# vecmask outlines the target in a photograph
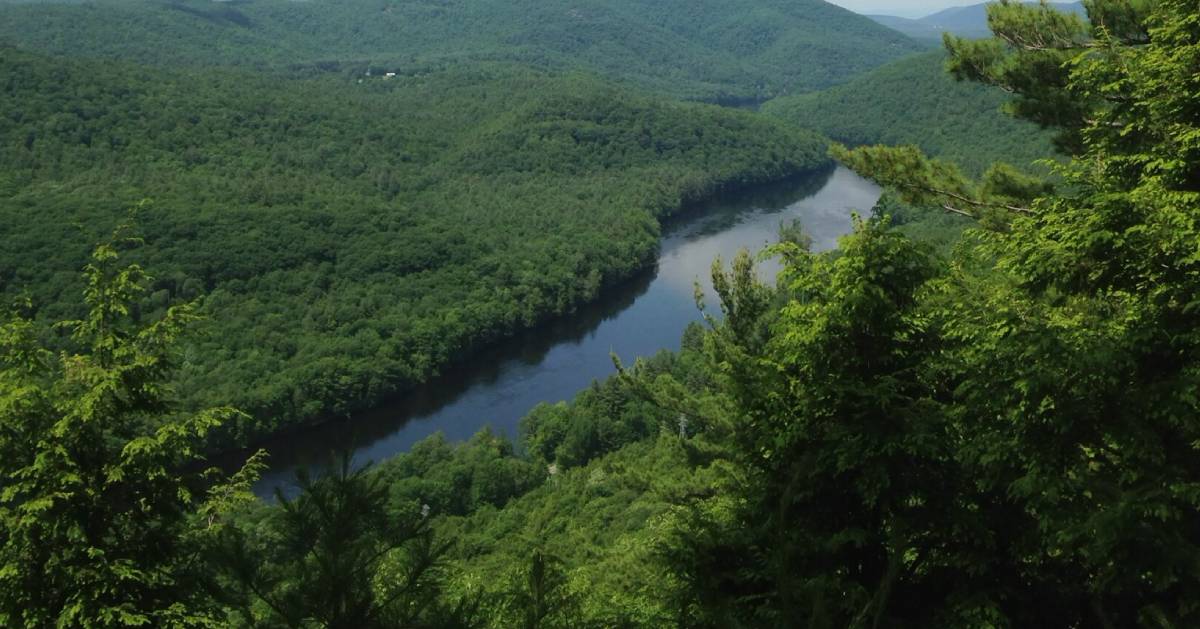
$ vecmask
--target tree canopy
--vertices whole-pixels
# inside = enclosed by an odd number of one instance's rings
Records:
[[[942,68],[948,58],[945,52],[935,51],[908,56],[857,76],[846,83],[817,92],[779,97],[764,104],[763,112],[816,130],[835,140],[851,145],[916,145],[929,155],[954,162],[969,173],[979,175],[995,161],[1007,161],[1025,170],[1038,170],[1032,162],[1050,157],[1052,151],[1051,134],[1033,122],[1015,119],[1002,111],[1011,98],[1002,91],[966,81],[957,81]]]
[[[6,51],[0,61],[0,83],[13,86],[0,95],[0,182],[10,192],[0,199],[0,287],[6,295],[30,295],[36,317],[45,322],[78,317],[76,269],[85,261],[89,243],[146,198],[137,216],[148,246],[131,254],[159,273],[133,314],[149,317],[181,302],[199,298],[208,334],[192,338],[177,377],[181,396],[188,405],[232,404],[250,415],[221,431],[234,444],[319,417],[348,412],[428,377],[480,345],[566,312],[644,267],[656,252],[660,218],[716,190],[782,178],[827,164],[821,137],[741,112],[709,106],[680,104],[624,90],[583,75],[552,75],[512,65],[460,65],[359,82],[327,77],[282,80],[241,70],[165,70]]]
[[[414,1],[380,0],[244,0],[239,2],[110,0],[51,1],[0,5],[0,42],[48,54],[126,59],[150,64],[250,66],[286,75],[316,71],[403,72],[431,63],[493,61],[515,62],[556,71],[580,71],[682,98],[712,101],[756,101],[784,93],[812,90],[841,82],[856,74],[921,48],[913,40],[840,7],[817,0],[551,0],[495,2],[471,0]]]
[[[223,615],[205,588],[210,576],[203,552],[203,523],[196,520],[198,511],[212,513],[248,494],[244,482],[213,486],[214,479],[184,470],[201,462],[205,434],[237,415],[231,408],[214,408],[187,414],[174,407],[167,392],[170,372],[177,364],[176,344],[185,327],[196,318],[194,304],[172,306],[159,321],[135,324],[129,310],[151,279],[139,265],[121,265],[118,252],[129,243],[119,232],[112,242],[98,247],[85,271],[87,312],[82,320],[62,322],[57,328],[70,332],[70,349],[54,353],[40,345],[35,324],[17,312],[0,327],[0,518],[0,624],[7,626],[210,626]]]
[[[1015,92],[1013,112],[1055,129],[1062,158],[1048,182],[996,163],[977,176],[910,146],[833,147],[833,155],[911,204],[936,206],[972,224],[949,252],[909,237],[882,212],[858,220],[837,251],[814,254],[791,228],[766,252],[784,267],[773,285],[761,284],[750,252],[712,265],[720,309],[686,331],[679,352],[646,357],[563,404],[539,406],[526,417],[518,446],[486,431],[459,445],[435,437],[366,472],[339,471],[304,483],[302,495],[271,505],[241,500],[256,464],[211,487],[185,471],[203,434],[237,414],[227,408],[198,413],[169,403],[173,348],[196,309],[181,303],[155,313],[140,301],[153,282],[137,265],[118,264],[126,239],[98,248],[84,274],[85,314],[52,328],[18,312],[0,330],[0,623],[20,625],[165,625],[398,626],[414,623],[449,626],[930,627],[1191,627],[1200,622],[1200,71],[1200,15],[1193,0],[1091,0],[1086,23],[1045,6],[1002,2],[988,8],[994,40],[946,39],[952,73]],[[593,107],[553,90],[510,119],[527,130],[515,139],[571,145],[607,127],[556,123]],[[523,179],[486,158],[494,143],[445,157],[458,165],[477,159],[503,182]],[[760,130],[795,133],[745,115],[685,108],[694,115]],[[661,103],[616,101],[603,110],[622,121],[631,107],[653,129]],[[547,162],[536,173],[579,172],[576,163]],[[684,188],[672,187],[654,198],[676,200]],[[482,185],[485,177],[429,185]],[[514,164],[541,154],[512,150]]]

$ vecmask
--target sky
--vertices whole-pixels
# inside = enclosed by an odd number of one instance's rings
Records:
[[[912,18],[919,18],[950,7],[974,4],[985,0],[826,0],[860,14],[878,14],[891,15]]]

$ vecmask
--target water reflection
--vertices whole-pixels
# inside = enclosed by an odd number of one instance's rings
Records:
[[[626,361],[664,349],[677,349],[684,326],[700,318],[693,301],[695,281],[712,293],[707,279],[712,261],[718,255],[728,260],[741,248],[757,249],[776,239],[780,223],[797,219],[818,251],[836,247],[837,238],[851,230],[851,211],[868,212],[879,196],[878,187],[840,168],[791,181],[758,187],[749,192],[724,196],[691,208],[666,223],[658,265],[605,292],[598,301],[566,316],[478,352],[468,363],[447,370],[441,377],[364,413],[266,443],[273,465],[256,488],[260,495],[270,494],[275,486],[289,487],[297,466],[323,466],[336,451],[353,452],[356,463],[381,460],[410,448],[415,442],[441,430],[450,440],[465,440],[484,426],[515,437],[519,420],[537,403],[568,399],[595,380],[613,374],[610,354],[614,352]],[[766,280],[777,270],[769,263],[761,269]]]

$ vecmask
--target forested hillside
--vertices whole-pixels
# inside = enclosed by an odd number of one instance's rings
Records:
[[[446,2],[371,0],[314,1],[248,0],[242,2],[103,0],[84,3],[41,2],[0,6],[0,42],[48,53],[122,58],[156,64],[243,64],[291,67],[310,65],[406,72],[421,62],[470,59],[513,60],[557,69],[584,69],[624,82],[690,98],[713,100],[756,99],[828,86],[919,48],[904,36],[853,13],[819,0],[668,0],[657,2],[634,0],[525,0],[517,2],[458,0]]]
[[[1034,175],[983,159],[1027,154],[997,127],[959,124],[930,153],[971,156],[965,169],[920,150],[904,116],[893,119],[911,145],[845,146],[756,113],[660,99],[583,74],[556,74],[503,61],[427,64],[389,78],[316,73],[305,79],[233,68],[136,65],[0,50],[0,627],[658,628],[865,627],[892,629],[1030,627],[1184,629],[1200,626],[1200,79],[1200,20],[1195,0],[1088,0],[1089,23],[1042,6],[1003,2],[987,8],[995,39],[945,38],[950,76],[1008,94],[1009,110],[1054,136],[1029,132],[1051,172]],[[484,430],[463,444],[436,436],[366,470],[344,456],[317,478],[300,469],[296,493],[261,502],[250,492],[270,453],[257,452],[229,474],[205,469],[213,435],[243,437],[324,411],[340,412],[506,331],[570,309],[643,263],[656,244],[658,219],[717,189],[776,178],[826,162],[826,155],[889,190],[878,215],[858,218],[836,251],[817,252],[794,223],[764,252],[714,260],[704,321],[684,330],[679,350],[640,359],[564,403],[538,405],[523,420],[517,442]],[[940,210],[969,226],[952,249],[912,237],[883,216],[895,204]],[[871,99],[844,103],[875,119],[892,110]],[[767,258],[780,270],[765,283],[755,265]],[[912,104],[941,111],[937,98]]]
[[[1200,410],[1194,395],[1198,356],[1196,262],[1200,201],[1198,158],[1200,78],[1184,71],[1200,52],[1200,27],[1190,2],[1166,0],[1145,13],[1121,13],[1120,3],[1097,3],[1097,15],[1123,20],[1125,38],[1016,5],[998,10],[998,28],[1009,41],[1058,40],[1055,51],[955,41],[956,72],[1019,93],[1025,111],[1062,116],[1055,130],[1080,142],[1056,173],[1071,183],[1061,191],[999,168],[976,180],[908,148],[836,149],[838,158],[917,202],[938,204],[973,221],[967,238],[947,260],[880,221],[863,222],[834,255],[812,255],[790,241],[775,248],[788,267],[776,287],[756,284],[748,256],[713,269],[724,320],[688,330],[678,355],[661,355],[581,394],[573,404],[541,407],[526,419],[523,458],[485,434],[457,449],[433,440],[380,470],[398,503],[426,501],[441,512],[456,595],[480,592],[491,627],[535,619],[538,626],[845,626],[936,627],[1021,626],[1190,627],[1197,619]],[[1117,54],[1092,55],[1080,44],[1092,37]],[[1037,108],[1066,98],[1077,110]],[[534,490],[528,477],[545,468]]]
[[[0,284],[8,298],[27,293],[44,321],[77,315],[78,275],[89,248],[146,197],[135,218],[146,244],[135,255],[156,272],[153,291],[138,304],[143,316],[154,317],[169,305],[200,297],[212,320],[190,345],[177,384],[190,406],[218,401],[240,405],[261,423],[238,428],[239,439],[330,413],[340,414],[428,376],[477,345],[571,309],[644,265],[657,248],[658,218],[720,188],[776,179],[827,163],[823,139],[746,113],[709,106],[673,104],[623,91],[583,76],[554,76],[502,64],[438,67],[391,79],[346,82],[336,78],[288,81],[235,71],[155,70],[110,63],[45,58],[8,49],[0,60],[0,239]]]
[[[867,16],[879,23],[920,41],[935,43],[940,47],[942,33],[948,33],[964,37],[981,38],[989,36],[986,7],[990,3],[979,3],[969,5],[947,8],[917,19],[911,19],[887,15],[873,15]],[[1051,6],[1059,11],[1077,14],[1086,17],[1083,4],[1079,2],[1051,2]]]
[[[942,29],[926,23],[921,20],[888,15],[866,15],[871,19],[882,25],[897,31],[921,43],[925,43],[931,48],[940,47]]]
[[[1009,99],[1003,92],[952,78],[944,70],[945,52],[937,51],[910,56],[859,76],[845,84],[817,93],[782,97],[765,103],[762,112],[814,128],[837,140],[851,144],[914,144],[931,154],[955,161],[971,172],[980,173],[994,161],[1005,161],[1027,168],[1033,160],[1045,158],[1053,152],[1050,133],[1039,129],[1037,125],[1008,116],[1001,110]]]
[[[963,37],[976,38],[985,38],[991,35],[988,25],[988,18],[987,7],[989,3],[984,2],[948,8],[921,18],[919,22],[945,32]],[[1086,12],[1081,2],[1048,2],[1049,6],[1060,12],[1076,14],[1086,19]],[[1033,5],[1037,2],[1028,2]]]

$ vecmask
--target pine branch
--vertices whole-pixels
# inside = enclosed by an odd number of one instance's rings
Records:
[[[1000,208],[1015,212],[1033,215],[1038,213],[1030,208],[999,203],[992,203],[969,198],[961,194],[928,186],[898,182],[887,182],[889,185],[948,197],[976,207],[989,208]],[[977,216],[965,211],[943,203],[943,209],[974,218]]]

